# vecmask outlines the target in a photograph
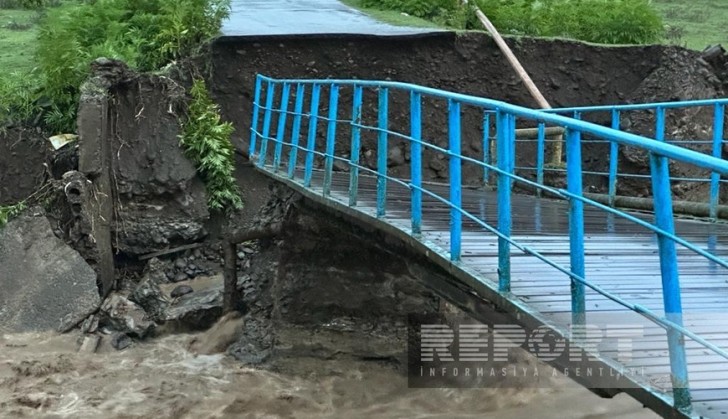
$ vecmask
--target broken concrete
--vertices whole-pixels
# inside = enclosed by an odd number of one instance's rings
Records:
[[[80,254],[64,243],[54,235],[50,224],[41,211],[34,211],[29,215],[24,215],[8,223],[0,232],[0,285],[3,290],[0,294],[0,331],[7,332],[45,331],[58,329],[67,330],[77,325],[98,309],[100,301],[96,272],[83,260]]]

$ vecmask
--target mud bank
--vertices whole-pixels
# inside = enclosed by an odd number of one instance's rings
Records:
[[[334,78],[402,81],[534,107],[534,102],[491,39],[482,33],[439,33],[419,36],[397,38],[357,37],[275,37],[261,38],[223,37],[214,44],[212,54],[213,71],[211,87],[227,118],[236,124],[236,145],[247,152],[255,73],[281,78]],[[723,87],[714,67],[700,58],[700,53],[676,47],[660,46],[605,47],[570,41],[520,38],[507,40],[515,53],[554,107],[703,99],[724,96]],[[667,127],[672,137],[693,140],[710,139],[710,109],[697,112],[676,112],[668,114]],[[423,107],[423,136],[441,147],[447,144],[446,104],[425,100]],[[482,158],[482,115],[465,106],[463,117],[463,153],[471,157]],[[409,133],[409,97],[390,91],[390,129]],[[395,176],[409,174],[409,145],[395,138],[390,138],[390,171]],[[584,144],[584,169],[590,171],[606,171],[608,167],[608,144]],[[448,180],[447,166],[437,154],[425,150],[423,165],[425,179]],[[624,148],[621,152],[620,173],[647,173],[646,159],[640,153]],[[654,115],[637,113],[624,118],[623,128],[635,133],[654,134]],[[362,164],[372,168],[376,166],[376,137],[363,133]],[[535,143],[519,143],[517,147],[517,166],[535,167]],[[630,196],[648,196],[651,188],[644,182],[625,182],[620,184],[619,194]],[[587,177],[584,182],[587,192],[604,192],[607,186],[605,177]],[[463,182],[478,185],[482,175],[476,166],[464,165]],[[340,101],[338,119],[350,119],[351,101],[350,92],[344,92]],[[368,100],[363,115],[364,125],[376,125],[376,101]],[[348,129],[341,129],[336,154],[349,156]],[[675,165],[673,175],[687,177],[698,174],[693,168]],[[695,185],[688,185],[688,190],[676,188],[678,198],[691,199],[700,193],[691,192]],[[322,150],[326,124],[319,124],[317,149]],[[599,115],[592,122],[607,124],[608,115]],[[321,100],[321,115],[327,112],[327,100]],[[563,180],[553,175],[548,181],[557,185]],[[531,178],[533,173],[523,172]]]
[[[52,148],[44,136],[34,129],[26,129],[17,127],[7,129],[0,133],[0,205],[11,205],[27,198],[40,186],[46,177],[48,160],[52,153]]]

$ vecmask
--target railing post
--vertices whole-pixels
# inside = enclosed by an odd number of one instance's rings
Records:
[[[353,93],[352,120],[350,166],[349,206],[356,206],[358,194],[358,180],[359,170],[358,166],[360,162],[361,132],[362,112],[363,90],[361,86],[355,85]]]
[[[311,183],[314,157],[314,151],[316,143],[318,115],[321,85],[317,83],[315,83],[312,88],[312,93],[307,144],[307,152],[305,161],[304,176],[304,186],[309,187]]]
[[[293,125],[291,139],[291,148],[289,158],[288,177],[292,179],[294,176],[296,167],[299,141],[304,99],[305,95],[305,85],[299,83],[297,86]]]
[[[538,127],[536,165],[537,171],[537,182],[539,185],[543,185],[544,179],[544,172],[545,150],[545,123],[539,123]],[[543,191],[539,188],[536,192],[538,197],[541,197]]]
[[[449,99],[449,153],[450,201],[452,206],[450,209],[450,245],[451,261],[456,262],[460,260],[461,256],[462,224],[462,215],[461,211],[462,204],[461,187],[462,183],[461,174],[461,106],[456,100]]]
[[[714,157],[721,158],[722,154],[722,148],[724,129],[725,105],[720,104],[716,104],[714,110],[713,137],[713,148],[712,153]],[[718,214],[718,210],[720,190],[720,174],[712,171],[711,176],[710,199],[710,218],[716,221]]]
[[[289,83],[284,83],[283,87],[279,117],[278,122],[278,126],[276,138],[276,142],[274,152],[273,167],[273,171],[277,172],[279,167],[284,139],[287,119],[289,96],[290,98],[290,91],[291,87]]]
[[[583,201],[571,198],[569,202],[570,263],[571,274],[585,279],[584,232]],[[568,129],[566,136],[567,178],[567,189],[571,194],[582,196],[583,192],[582,177],[581,132],[576,130]],[[585,285],[577,280],[570,278],[571,291],[572,325],[577,327],[585,325],[586,321],[585,304]]]
[[[377,179],[377,207],[376,211],[377,219],[386,215],[387,174],[388,144],[388,133],[386,132],[388,128],[388,88],[384,87],[380,87],[379,91],[378,122],[379,133],[378,134],[377,169],[378,174]]]
[[[329,196],[331,188],[332,176],[336,137],[336,125],[337,123],[339,87],[335,84],[331,84],[330,88],[329,109],[328,126],[326,144],[326,149],[324,171],[323,196]]]
[[[421,134],[422,127],[421,112],[421,96],[419,92],[412,91],[410,95],[410,138],[411,136],[410,149],[411,183],[411,209],[412,235],[421,235],[422,211],[422,193],[421,189],[422,183],[422,157]]]
[[[661,142],[665,142],[665,133],[666,119],[665,108],[661,107],[657,107],[655,113],[656,111],[656,124],[655,139]]]
[[[259,117],[260,109],[260,102],[262,86],[262,77],[259,73],[256,77],[254,97],[252,121],[250,133],[251,135],[249,145],[248,157],[252,159],[252,157],[255,153]]]
[[[275,85],[272,81],[268,81],[268,86],[266,100],[266,107],[264,115],[263,130],[262,134],[260,152],[258,158],[258,166],[264,166],[266,158],[268,141],[269,141],[271,120],[272,118],[274,96],[275,96]]]
[[[509,173],[516,174],[517,156],[517,144],[516,131],[517,119],[514,114],[510,119],[510,130],[513,134],[512,135],[512,140],[510,143],[511,147],[510,154],[510,164]],[[511,191],[515,183],[516,182],[511,182]]]
[[[487,165],[492,164],[491,149],[491,145],[492,141],[490,135],[490,128],[491,124],[490,117],[490,112],[486,110],[483,117],[483,162]],[[483,179],[484,185],[488,185],[490,181],[490,171],[489,167],[485,166],[484,169],[484,175]]]
[[[663,299],[666,318],[679,326],[683,326],[682,313],[681,294],[678,271],[676,246],[671,237],[675,233],[668,158],[651,154],[650,159],[654,207],[655,211],[655,225],[667,234],[657,234],[662,284]],[[685,412],[691,410],[691,402],[684,337],[680,332],[670,328],[667,332],[667,336],[670,360],[674,402],[675,407]]]
[[[512,149],[511,142],[515,141],[514,117],[498,109],[497,114],[497,150],[498,170],[511,174],[513,163]],[[511,188],[512,182],[510,177],[503,173],[499,173],[497,189],[498,197],[498,232],[507,237],[510,237],[512,224],[511,203]],[[510,244],[506,239],[498,237],[498,265],[499,291],[503,293],[511,292],[510,277]]]
[[[619,152],[619,144],[615,141],[611,141],[610,144],[609,177],[608,182],[608,187],[609,205],[613,207],[616,197],[617,179]],[[612,109],[611,114],[611,129],[620,130],[620,119],[621,117],[619,109]]]

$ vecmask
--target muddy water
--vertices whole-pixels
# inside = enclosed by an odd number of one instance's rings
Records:
[[[77,353],[76,335],[27,334],[0,336],[0,417],[5,418],[277,418],[301,417],[356,418],[386,417],[443,418],[649,418],[657,417],[626,396],[603,400],[566,382],[556,382],[552,388],[519,390],[511,389],[494,390],[408,389],[405,378],[387,367],[373,363],[310,360],[291,364],[292,372],[278,373],[250,368],[222,355],[195,355],[188,350],[196,337],[189,335],[178,335],[161,338],[118,352],[102,344],[98,353],[89,355]],[[197,340],[209,340],[210,336],[198,336]]]

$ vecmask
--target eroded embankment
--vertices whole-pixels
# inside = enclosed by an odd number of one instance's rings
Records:
[[[238,38],[222,38],[213,45],[213,91],[226,117],[237,125],[236,144],[247,152],[255,73],[281,78],[334,78],[402,81],[534,107],[536,105],[492,40],[482,33],[439,33],[413,37]],[[676,47],[657,45],[652,46],[606,47],[570,41],[521,38],[508,40],[515,53],[554,107],[700,99],[724,96],[723,86],[713,66],[700,58],[700,53]],[[667,128],[671,137],[692,140],[709,140],[712,110],[704,109],[699,111],[673,112],[668,113]],[[446,103],[425,100],[423,111],[423,137],[441,146],[447,146]],[[482,158],[482,114],[464,107],[463,122],[463,153],[470,156]],[[390,92],[390,129],[405,133],[409,132],[409,96],[400,92]],[[393,137],[390,141],[390,171],[395,176],[409,174],[409,145]],[[591,171],[606,171],[608,167],[608,146],[604,144],[584,144],[584,169]],[[444,180],[448,178],[447,162],[433,151],[424,151],[424,178]],[[622,149],[619,172],[646,174],[648,169],[644,156],[634,150]],[[623,118],[623,129],[653,136],[654,119],[652,114],[636,113]],[[362,163],[372,169],[376,166],[376,139],[371,131],[363,134]],[[517,151],[518,166],[535,166],[535,143],[519,143]],[[650,195],[648,183],[624,181],[620,185],[620,194],[630,196]],[[604,192],[607,185],[604,177],[586,177],[585,186],[589,192]],[[376,125],[376,100],[365,100],[364,125]],[[351,93],[343,91],[339,106],[339,119],[350,119]],[[337,154],[349,156],[348,129],[338,131]],[[472,165],[464,165],[464,182],[477,185],[481,176],[480,170]],[[693,167],[675,166],[673,176],[700,174]],[[678,198],[690,199],[703,194],[692,191],[693,184],[687,190],[676,188]],[[608,115],[601,114],[593,122],[608,124]],[[325,124],[319,124],[319,140],[325,139]],[[326,115],[328,101],[322,100],[320,113]],[[548,181],[557,185],[562,180],[555,176]]]

